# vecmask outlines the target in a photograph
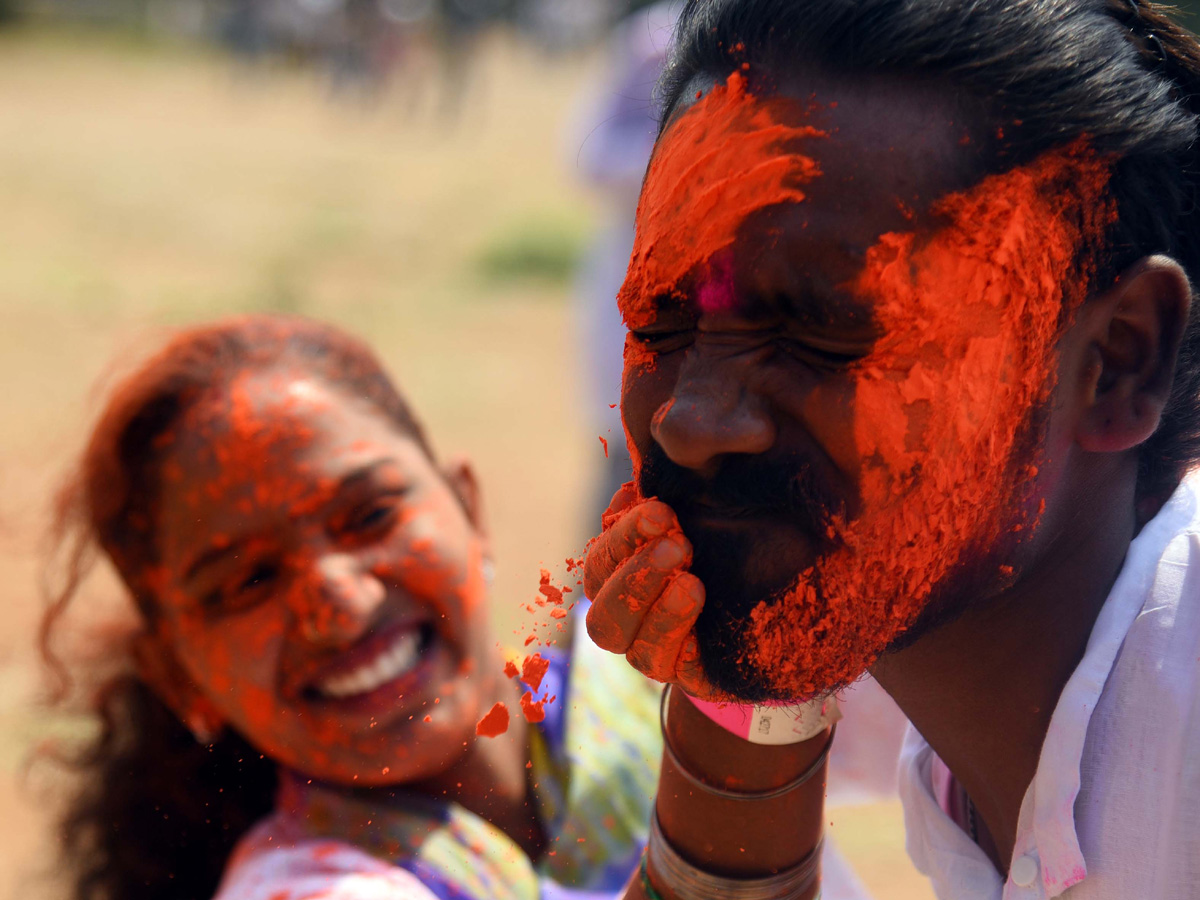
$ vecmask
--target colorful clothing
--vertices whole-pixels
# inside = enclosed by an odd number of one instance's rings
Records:
[[[605,653],[581,636],[571,656],[542,649],[551,664],[538,693],[557,699],[546,704],[546,720],[533,730],[532,776],[538,809],[548,840],[547,852],[534,864],[504,832],[457,804],[414,794],[397,793],[398,809],[381,818],[377,803],[360,800],[344,791],[287,776],[281,785],[275,813],[251,830],[232,855],[216,900],[526,900],[580,900],[618,894],[636,867],[646,839],[661,753],[658,713],[660,687],[643,679],[620,657]]]

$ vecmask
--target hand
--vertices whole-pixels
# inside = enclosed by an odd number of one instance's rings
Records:
[[[707,699],[718,699],[718,693],[704,676],[693,628],[705,602],[705,590],[700,580],[686,570],[692,562],[692,548],[670,507],[654,499],[640,501],[631,482],[617,491],[603,517],[603,532],[588,549],[585,565],[584,589],[593,602],[587,616],[587,630],[592,640],[604,650],[624,654],[632,666],[656,681],[675,683],[690,694]]]

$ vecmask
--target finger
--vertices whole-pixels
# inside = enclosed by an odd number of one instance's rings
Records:
[[[606,530],[621,514],[638,501],[638,492],[634,481],[624,483],[614,494],[601,518],[602,529]]]
[[[701,700],[726,701],[732,699],[711,684],[704,671],[696,638],[694,633],[690,633],[685,639],[676,664],[675,683],[688,694]]]
[[[603,585],[624,562],[642,545],[678,527],[678,523],[673,511],[660,501],[647,501],[627,509],[606,531],[598,537],[588,550],[585,562],[584,585],[586,595],[593,600],[597,597]]]
[[[690,573],[683,572],[674,576],[665,587],[659,599],[647,611],[640,628],[626,655],[631,665],[652,679],[663,682],[675,681],[677,664],[685,641],[690,635],[704,604],[704,589],[700,580]]]
[[[681,532],[675,531],[661,537],[641,548],[621,565],[596,593],[587,614],[588,633],[597,645],[611,652],[626,653],[632,643],[649,608],[658,600],[670,578],[691,563],[692,547]]]

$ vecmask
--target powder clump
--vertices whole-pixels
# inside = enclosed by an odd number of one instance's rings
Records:
[[[476,725],[476,735],[483,737],[495,737],[505,733],[509,729],[510,715],[506,705],[502,702],[497,702],[485,716]]]

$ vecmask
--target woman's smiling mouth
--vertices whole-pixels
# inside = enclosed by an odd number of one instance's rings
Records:
[[[428,624],[413,623],[399,628],[388,629],[386,633],[370,637],[342,655],[341,659],[326,669],[327,673],[313,679],[305,691],[309,698],[333,701],[351,701],[365,698],[385,687],[394,688],[388,691],[393,702],[404,687],[415,687],[415,676],[435,638],[433,628]]]

